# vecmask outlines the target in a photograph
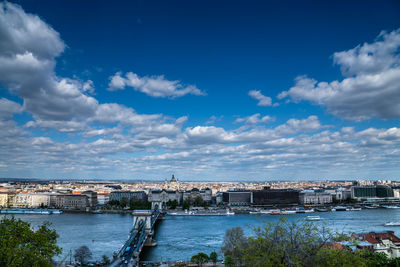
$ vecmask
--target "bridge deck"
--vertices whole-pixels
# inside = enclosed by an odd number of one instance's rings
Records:
[[[141,211],[143,212],[147,212],[147,214],[152,214],[144,221],[134,217],[134,225],[131,231],[128,239],[118,253],[117,256],[111,265],[112,266],[135,266],[139,261],[139,256],[147,240],[154,228],[156,222],[160,215],[160,211],[156,208],[155,210],[151,211]],[[147,222],[150,218],[150,229],[146,229]]]

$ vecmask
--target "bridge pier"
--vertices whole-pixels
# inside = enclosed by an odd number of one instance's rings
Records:
[[[145,230],[147,234],[147,239],[143,246],[146,246],[153,247],[157,245],[157,243],[153,238],[154,234],[152,218],[153,212],[152,210],[136,210],[132,212],[133,216],[133,222],[134,226],[136,229],[134,230],[137,230],[142,220],[145,224]]]

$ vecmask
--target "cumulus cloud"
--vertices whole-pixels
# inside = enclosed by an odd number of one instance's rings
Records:
[[[11,119],[14,114],[17,114],[22,112],[23,110],[22,106],[19,104],[15,102],[5,98],[1,98],[0,101],[0,119]]]
[[[34,15],[25,13],[21,7],[11,3],[5,2],[0,4],[0,83],[6,86],[9,90],[23,98],[25,110],[31,112],[35,118],[49,120],[69,120],[78,116],[91,116],[95,111],[98,104],[97,100],[82,93],[84,85],[75,80],[57,77],[54,72],[55,60],[63,51],[65,47],[64,43],[60,38],[58,33],[38,17]]]
[[[305,100],[327,108],[328,112],[347,120],[360,121],[373,117],[381,119],[395,119],[400,118],[400,61],[399,57],[400,39],[400,29],[389,33],[383,31],[372,44],[365,43],[347,51],[338,52],[334,54],[334,62],[340,66],[342,72],[345,77],[342,81],[322,82],[304,76],[296,77],[295,86],[279,94],[278,98],[282,99],[288,97],[297,102]]]
[[[174,98],[181,97],[188,94],[197,95],[205,95],[205,93],[193,85],[184,85],[180,83],[182,82],[176,80],[174,81],[167,80],[163,75],[159,76],[150,76],[139,77],[136,73],[129,72],[123,77],[121,76],[122,72],[117,72],[114,76],[110,77],[109,90],[111,91],[122,90],[126,87],[131,87],[135,90],[146,94],[153,97],[167,98]]]
[[[191,124],[185,127],[189,117],[170,118],[161,114],[140,114],[132,108],[116,103],[100,103],[92,95],[95,89],[93,82],[61,77],[55,73],[56,58],[63,52],[65,45],[58,33],[36,16],[24,12],[19,6],[7,2],[0,4],[0,89],[7,88],[13,96],[20,97],[22,105],[7,98],[0,98],[0,176],[22,176],[27,175],[41,177],[69,177],[154,178],[173,170],[180,170],[182,177],[205,179],[229,179],[283,177],[329,178],[338,173],[348,179],[352,175],[398,173],[398,163],[400,159],[400,129],[396,127],[386,129],[370,128],[358,130],[354,127],[348,126],[337,129],[323,125],[317,116],[290,119],[278,126],[267,124],[274,119],[257,113],[250,116],[237,118],[238,128],[221,127]],[[375,116],[387,117],[394,116],[399,89],[394,82],[398,80],[398,30],[391,33],[382,33],[374,43],[361,45],[351,50],[333,54],[335,63],[342,67],[345,80],[326,83],[300,76],[295,84],[298,88],[282,93],[280,97],[289,97],[295,101],[307,100],[327,107],[330,112],[353,119]],[[178,97],[187,94],[201,95],[205,93],[193,86],[186,86],[177,81],[166,80],[163,76],[141,77],[133,73],[118,73],[110,79],[110,88],[119,89],[130,87],[156,97]],[[32,113],[33,119],[21,126],[13,120],[13,115],[22,112]],[[260,105],[274,106],[271,99],[254,90],[250,95],[258,100]],[[45,130],[56,129],[60,132],[57,137],[73,136],[77,138],[54,138],[51,133],[40,136],[40,131],[31,132],[34,126]],[[211,117],[209,123],[217,121],[222,117]],[[387,100],[383,103],[380,95],[386,96]],[[375,96],[376,103],[371,102]]]
[[[26,13],[20,6],[6,2],[0,4],[0,83],[12,93],[23,99],[23,108],[18,104],[5,99],[1,100],[0,116],[10,118],[13,113],[18,113],[24,110],[32,114],[34,119],[25,124],[25,128],[39,127],[46,130],[53,128],[61,132],[69,132],[88,131],[90,123],[103,123],[108,124],[119,123],[136,127],[155,123],[158,119],[162,123],[163,118],[161,114],[148,115],[138,114],[132,109],[116,103],[109,103],[101,104],[93,97],[89,95],[94,93],[94,83],[90,80],[85,81],[57,76],[55,72],[56,58],[63,52],[65,45],[58,33],[37,16]],[[163,84],[170,90],[175,89],[172,95],[178,96],[185,93],[202,93],[193,86],[184,87],[176,81],[168,81],[159,76],[154,79],[148,78],[137,79],[147,81],[143,88],[157,88]],[[128,74],[128,85],[134,84],[134,74]],[[114,85],[118,85],[114,78]]]
[[[250,97],[251,97],[259,101],[257,104],[259,106],[272,106],[272,99],[269,97],[262,94],[260,90],[250,90],[248,93]]]
[[[275,120],[276,119],[272,117],[267,115],[262,117],[259,116],[262,116],[258,113],[255,114],[247,117],[241,118],[237,118],[235,121],[235,123],[243,123],[246,125],[255,125],[259,123],[267,123]]]

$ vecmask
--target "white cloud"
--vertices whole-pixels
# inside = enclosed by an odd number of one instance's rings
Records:
[[[153,97],[165,97],[174,98],[181,97],[188,94],[197,95],[205,95],[205,93],[193,85],[182,85],[179,80],[172,81],[165,79],[163,75],[159,76],[149,76],[139,77],[137,74],[130,72],[127,73],[125,78],[121,76],[121,72],[117,72],[114,76],[110,77],[109,89],[110,91],[121,90],[125,89],[126,86],[131,87],[135,90],[146,94]]]
[[[400,29],[390,33],[382,32],[374,43],[370,44],[364,44],[348,51],[339,52],[334,54],[334,59],[335,63],[339,64],[344,75],[349,76],[341,81],[321,82],[303,76],[297,77],[295,86],[288,91],[284,91],[277,96],[281,99],[289,97],[296,102],[303,100],[309,101],[318,105],[326,107],[329,112],[335,115],[348,120],[361,121],[373,117],[383,119],[389,119],[400,118],[400,62],[399,58],[400,38]]]
[[[11,91],[21,97],[24,101],[24,109],[32,113],[35,118],[45,120],[69,120],[75,117],[85,117],[93,115],[98,104],[97,100],[82,93],[84,85],[75,80],[57,77],[54,73],[55,59],[64,50],[65,46],[58,33],[38,17],[24,12],[20,6],[11,3],[5,2],[0,4],[0,82],[4,85]]]
[[[267,115],[260,118],[261,114],[257,113],[250,116],[241,118],[237,118],[235,121],[235,123],[245,123],[245,125],[255,125],[259,123],[266,123],[271,122],[275,120],[276,119],[272,117]]]
[[[19,104],[15,102],[5,98],[0,98],[0,119],[10,119],[15,114],[21,113],[23,110],[22,106]]]
[[[263,95],[260,90],[250,90],[248,93],[250,97],[251,97],[259,101],[257,105],[260,106],[272,106],[272,99],[269,97]]]

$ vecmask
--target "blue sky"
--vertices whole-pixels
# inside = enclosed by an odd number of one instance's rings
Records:
[[[140,179],[160,180],[173,173],[185,180],[350,179],[388,178],[400,178],[400,59],[400,4],[396,1],[297,1],[96,1],[11,1],[0,4],[0,120],[1,126],[0,177]]]

